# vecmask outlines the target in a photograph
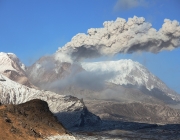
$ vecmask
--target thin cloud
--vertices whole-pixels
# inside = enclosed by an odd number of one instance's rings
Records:
[[[105,86],[106,80],[113,78],[115,76],[115,72],[100,73],[96,72],[92,72],[82,71],[75,75],[74,74],[68,75],[70,76],[63,79],[58,80],[48,85],[50,86],[46,85],[44,86],[47,87],[53,91],[57,92],[62,90],[67,87],[70,87],[74,85],[80,88],[85,89],[98,91],[103,89]]]
[[[115,11],[123,10],[127,10],[141,6],[142,7],[146,6],[147,4],[148,3],[144,0],[118,0],[115,5],[114,8]]]

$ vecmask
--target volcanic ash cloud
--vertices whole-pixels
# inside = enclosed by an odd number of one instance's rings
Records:
[[[163,50],[172,50],[180,46],[180,26],[178,21],[174,20],[165,19],[162,27],[158,31],[152,27],[151,23],[146,22],[143,17],[138,17],[134,16],[133,18],[129,18],[127,22],[124,18],[118,18],[114,21],[105,21],[103,24],[104,28],[94,28],[88,29],[87,34],[81,33],[74,36],[71,41],[66,44],[55,53],[56,58],[63,61],[79,61],[88,58],[93,58],[103,56],[112,56],[119,53],[129,53],[147,51],[145,52],[157,53]]]

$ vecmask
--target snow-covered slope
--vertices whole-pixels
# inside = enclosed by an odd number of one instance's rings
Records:
[[[2,73],[6,70],[10,70],[15,71],[21,73],[23,73],[23,71],[21,71],[26,69],[24,64],[20,62],[20,61],[15,54],[11,53],[8,53],[0,52],[0,67],[1,65],[0,70],[1,74]]]
[[[26,68],[25,65],[21,62],[20,61],[16,55],[12,53],[8,53],[0,52],[0,73],[1,73],[12,80],[24,85],[25,85],[29,87],[34,87],[29,81],[25,73]]]
[[[4,104],[10,104],[10,103],[14,104],[18,104],[26,102],[33,99],[39,99],[43,100],[47,102],[51,111],[52,112],[57,116],[60,122],[62,122],[65,127],[68,128],[75,126],[94,125],[100,122],[100,118],[96,116],[89,112],[85,106],[82,100],[79,100],[78,98],[71,96],[60,95],[52,92],[46,91],[42,91],[31,88],[28,87],[15,82],[6,77],[1,74],[0,75],[0,102]]]
[[[144,66],[137,62],[135,62],[131,60],[121,60],[117,61],[112,61],[94,62],[82,63],[82,67],[87,71],[95,72],[100,73],[108,73],[113,72],[114,76],[110,79],[109,78],[108,82],[119,85],[133,85],[139,87],[144,87],[150,91],[154,89],[157,89],[161,91],[174,100],[179,101],[180,101],[180,96],[176,93],[167,87],[162,81],[147,70]]]

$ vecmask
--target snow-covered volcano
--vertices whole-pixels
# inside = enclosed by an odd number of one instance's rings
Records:
[[[126,98],[132,99],[132,92],[135,97],[137,92],[146,97],[146,100],[150,96],[157,99],[162,101],[168,103],[176,101],[180,101],[180,95],[175,92],[166,86],[166,84],[162,82],[159,78],[154,75],[143,66],[139,63],[131,60],[107,61],[97,62],[87,62],[81,63],[81,65],[77,64],[73,64],[56,60],[53,55],[50,57],[43,57],[40,59],[30,67],[28,69],[26,72],[31,82],[36,85],[43,89],[46,89],[65,94],[69,94],[85,98],[87,97],[94,98],[94,95],[101,96],[104,100],[103,94],[108,92],[112,96],[112,92],[117,92],[116,97],[113,97],[113,99],[117,97],[120,98],[121,94],[125,95],[125,92],[130,94]],[[105,85],[104,89],[100,91],[96,91],[93,89],[89,88],[89,85],[94,85],[94,84],[98,85]],[[110,83],[122,87],[112,87],[106,86],[106,83]],[[56,83],[52,87],[50,86],[52,83]],[[64,89],[62,92],[62,84]],[[88,86],[88,89],[83,88]],[[135,100],[137,99],[139,95],[138,94]],[[80,80],[81,84],[78,84]],[[100,84],[97,82],[101,82]]]
[[[112,61],[94,62],[82,63],[82,67],[87,71],[99,73],[107,73],[114,72],[112,73],[116,75],[106,81],[118,85],[132,85],[140,88],[143,87],[150,91],[154,89],[157,89],[161,91],[174,100],[179,101],[180,99],[180,95],[176,93],[172,90],[166,86],[166,84],[162,82],[159,78],[154,75],[144,67],[144,66],[137,62],[130,60],[125,59],[123,60],[116,61]]]

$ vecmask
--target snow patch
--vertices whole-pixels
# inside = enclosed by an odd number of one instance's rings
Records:
[[[26,71],[26,69],[25,65],[21,62],[20,61],[16,55],[12,53],[8,53],[0,52],[0,73],[2,73],[6,70],[10,70],[18,72],[17,69],[13,68],[15,67],[15,63],[24,71]]]
[[[50,136],[44,139],[45,140],[75,140],[77,139],[73,136],[67,135],[57,135],[53,136]]]

